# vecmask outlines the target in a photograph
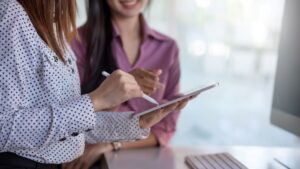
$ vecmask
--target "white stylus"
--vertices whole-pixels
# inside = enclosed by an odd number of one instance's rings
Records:
[[[142,97],[146,100],[154,104],[159,105],[159,104],[156,100],[149,96],[143,93],[143,96]],[[104,71],[102,71],[102,75],[106,77],[110,76],[110,74],[108,72]]]

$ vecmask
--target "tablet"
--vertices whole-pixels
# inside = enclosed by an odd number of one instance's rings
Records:
[[[166,107],[172,104],[183,100],[190,97],[196,96],[200,94],[205,91],[212,89],[220,85],[218,84],[220,83],[213,83],[213,84],[206,86],[206,87],[195,90],[192,91],[187,93],[180,97],[173,100],[169,101],[165,103],[154,107],[139,113],[136,114],[132,117],[138,117],[146,114],[155,111],[162,109],[165,107]]]

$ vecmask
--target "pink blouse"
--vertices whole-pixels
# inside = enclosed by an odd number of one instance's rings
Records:
[[[135,64],[131,65],[123,48],[121,38],[118,30],[114,27],[114,34],[112,44],[113,52],[118,68],[124,71],[129,72],[136,68],[151,69],[161,69],[162,73],[160,77],[160,82],[164,84],[165,88],[151,95],[154,98],[160,102],[164,102],[168,100],[171,100],[179,96],[180,67],[179,60],[179,51],[176,42],[172,39],[150,28],[141,16],[141,20],[143,29],[143,41],[140,47],[140,51],[139,56]],[[152,127],[151,132],[156,136],[161,146],[166,145],[174,134],[176,129],[176,125],[179,114],[179,112],[172,112],[159,123]],[[81,41],[75,40],[70,44],[77,58],[77,63],[80,75],[81,81],[82,82],[84,74],[84,66],[86,63],[85,59],[86,55],[86,44],[83,32],[83,27],[78,29]],[[143,99],[139,98],[137,99],[132,99],[121,105],[119,111],[122,112],[127,111],[140,112],[154,106]]]

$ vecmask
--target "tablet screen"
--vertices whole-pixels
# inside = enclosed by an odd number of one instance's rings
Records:
[[[169,101],[165,103],[154,107],[139,113],[135,114],[134,117],[138,117],[145,114],[162,109],[165,107],[166,107],[172,104],[180,101],[190,97],[196,96],[200,94],[205,91],[209,90],[218,86],[219,86],[219,83],[216,83],[209,85],[205,87],[199,88],[201,89],[194,90],[185,94],[182,96],[173,100]]]

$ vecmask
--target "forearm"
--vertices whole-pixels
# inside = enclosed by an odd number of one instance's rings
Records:
[[[92,106],[88,97],[86,95],[79,97],[70,99],[58,104],[54,104],[43,107],[36,107],[19,109],[17,111],[11,108],[3,109],[0,112],[3,116],[0,117],[0,128],[3,132],[0,132],[0,151],[10,151],[32,149],[37,149],[41,147],[46,147],[54,143],[61,141],[75,133],[84,133],[84,131],[93,128],[95,125],[95,119]],[[11,103],[4,106],[11,106]]]
[[[149,137],[146,139],[136,141],[132,142],[122,142],[122,148],[120,149],[135,149],[142,148],[155,147],[159,145],[158,142],[158,141],[155,135],[151,133]]]

